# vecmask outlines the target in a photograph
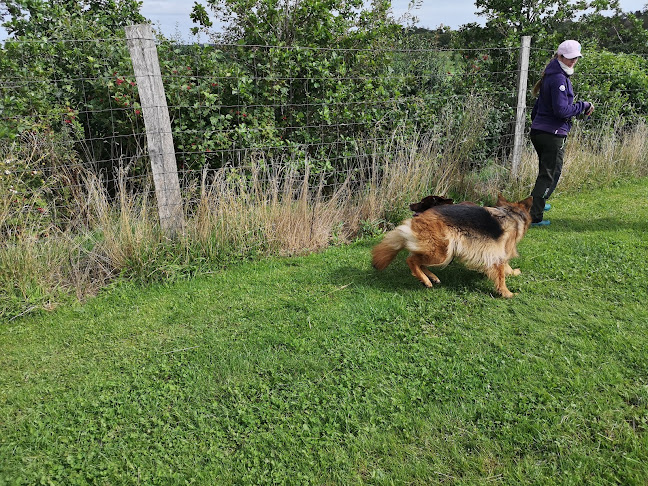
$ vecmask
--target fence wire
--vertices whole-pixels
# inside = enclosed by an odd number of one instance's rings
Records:
[[[177,170],[187,204],[195,194],[191,189],[203,183],[208,172],[229,171],[233,185],[252,175],[269,186],[276,172],[289,170],[308,178],[319,192],[333,191],[356,173],[362,182],[371,178],[368,167],[378,168],[386,161],[394,161],[402,151],[427,144],[438,148],[437,156],[463,157],[466,167],[472,168],[492,164],[506,166],[512,147],[515,114],[517,49],[323,49],[279,46],[187,45],[159,41],[157,48],[172,130]],[[3,184],[18,200],[39,185],[54,193],[81,192],[86,173],[99,174],[110,193],[115,193],[119,181],[141,191],[150,191],[149,151],[138,87],[124,37],[99,40],[6,41],[3,51],[3,71],[0,75],[0,132]],[[538,79],[551,52],[533,50],[529,79],[531,83]],[[609,79],[610,72],[588,72],[589,81]],[[52,200],[55,209],[64,210],[64,196]],[[634,96],[633,88],[626,88],[624,95]]]

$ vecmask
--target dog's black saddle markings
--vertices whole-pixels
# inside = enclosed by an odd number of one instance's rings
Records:
[[[462,205],[442,205],[430,209],[440,214],[446,223],[455,227],[461,231],[466,230],[477,232],[493,239],[497,239],[502,236],[504,232],[501,223],[489,211],[482,207]]]

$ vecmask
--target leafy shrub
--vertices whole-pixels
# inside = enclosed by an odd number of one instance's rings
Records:
[[[398,81],[384,74],[389,62],[389,53],[380,54],[369,50],[351,51],[329,49],[234,46],[178,46],[164,44],[159,48],[167,95],[172,112],[174,135],[182,167],[198,171],[205,166],[216,168],[229,164],[239,165],[244,150],[249,154],[261,153],[267,161],[282,158],[291,159],[296,167],[304,167],[307,163],[314,173],[328,172],[345,167],[346,160],[356,151],[356,140],[388,136],[404,113],[394,107],[393,99],[400,95]]]
[[[633,124],[639,118],[647,119],[648,113],[648,61],[643,56],[621,53],[613,53],[605,50],[588,52],[579,63],[577,72],[574,76],[574,84],[580,99],[590,100],[596,104],[596,118],[605,123],[613,122],[620,118],[624,118],[627,124]]]

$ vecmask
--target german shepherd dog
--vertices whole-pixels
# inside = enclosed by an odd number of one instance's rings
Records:
[[[505,280],[507,275],[520,275],[520,269],[513,270],[508,263],[510,259],[518,256],[517,244],[525,234],[531,224],[530,209],[533,197],[514,203],[507,201],[500,193],[495,207],[483,207],[472,204],[459,204],[445,203],[435,205],[411,218],[404,221],[396,228],[386,234],[384,238],[372,251],[372,262],[375,269],[384,270],[400,251],[406,248],[410,253],[407,262],[413,275],[421,281],[426,287],[431,288],[433,283],[440,283],[439,278],[427,269],[428,266],[444,268],[456,257],[470,269],[481,271],[494,282],[497,291],[503,298],[512,298],[514,294],[507,288]]]

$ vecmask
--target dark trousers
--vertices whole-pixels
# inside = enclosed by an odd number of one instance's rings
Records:
[[[539,159],[539,166],[538,175],[533,189],[531,193],[533,197],[533,203],[531,209],[531,217],[533,222],[537,222],[542,221],[544,208],[546,201],[551,195],[555,189],[561,175],[563,164],[564,152],[566,137],[555,135],[548,133],[534,133],[530,137]]]

